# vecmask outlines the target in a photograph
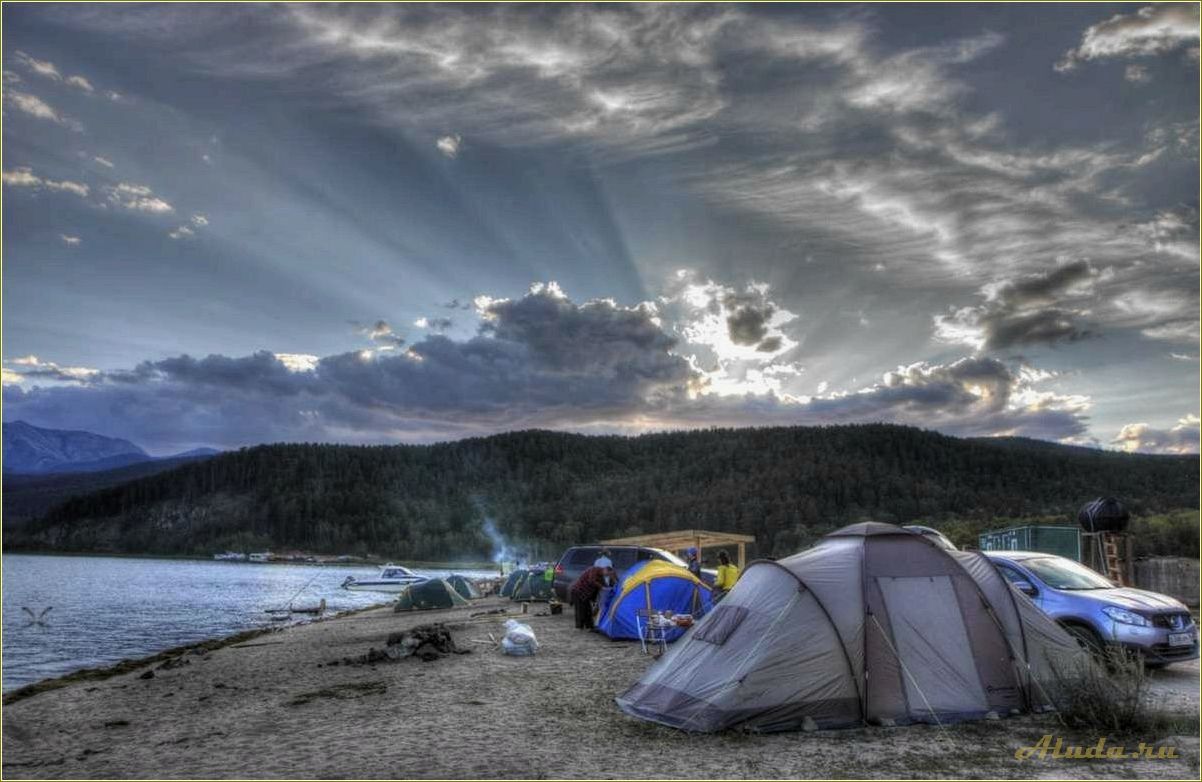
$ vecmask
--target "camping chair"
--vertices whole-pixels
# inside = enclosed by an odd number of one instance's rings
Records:
[[[673,627],[656,624],[652,618],[657,612],[651,609],[639,608],[636,612],[636,624],[638,628],[640,641],[643,653],[648,654],[653,654],[649,649],[649,643],[652,650],[658,645],[658,651],[653,653],[655,657],[661,655],[666,651],[668,633]]]

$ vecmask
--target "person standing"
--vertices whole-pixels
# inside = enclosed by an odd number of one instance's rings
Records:
[[[583,629],[592,630],[594,626],[594,602],[612,572],[612,567],[607,568],[595,565],[582,572],[580,576],[574,581],[569,589],[569,597],[574,608],[575,622],[576,629]]]
[[[717,603],[732,589],[739,577],[739,568],[731,563],[728,554],[723,550],[718,553],[719,564],[713,590],[713,602]]]
[[[687,550],[687,568],[696,578],[701,579],[701,565],[699,557],[699,552],[697,548],[692,547]]]

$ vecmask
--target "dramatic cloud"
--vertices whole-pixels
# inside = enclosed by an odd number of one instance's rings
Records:
[[[1092,293],[1092,285],[1097,273],[1085,260],[1061,265],[1047,272],[987,285],[981,290],[986,302],[980,306],[955,309],[950,314],[935,316],[935,337],[941,341],[971,345],[978,350],[1002,350],[1025,345],[1053,343],[1076,340],[1088,335],[1088,331],[1078,325],[1085,309],[1072,307],[1073,302],[1086,301]]]
[[[146,186],[122,182],[115,186],[108,186],[104,188],[108,202],[115,205],[128,210],[159,214],[173,212],[174,208],[171,204],[154,194],[150,187]],[[190,230],[185,235],[191,234]]]
[[[1179,419],[1175,425],[1168,429],[1153,428],[1146,423],[1136,423],[1124,425],[1111,444],[1129,452],[1176,454],[1197,453],[1199,449],[1199,418],[1192,414]]]
[[[85,184],[67,180],[52,180],[43,178],[34,174],[31,169],[22,167],[12,170],[5,170],[2,175],[3,184],[7,186],[29,188],[37,190],[46,190],[68,192],[84,198],[89,195],[89,187]]]
[[[6,362],[20,382],[6,389],[4,400],[9,414],[33,421],[55,420],[60,425],[92,429],[101,421],[115,423],[135,440],[157,447],[191,440],[233,445],[269,440],[342,440],[369,442],[463,435],[534,426],[591,431],[640,431],[754,421],[765,424],[811,424],[862,421],[886,421],[921,425],[959,434],[1034,436],[1083,443],[1089,398],[1037,390],[1054,374],[985,358],[967,358],[945,364],[917,363],[886,372],[878,383],[857,390],[814,397],[795,397],[774,393],[719,393],[720,385],[696,370],[677,350],[687,347],[665,330],[656,307],[646,303],[627,308],[605,299],[574,303],[553,283],[536,285],[520,299],[479,299],[479,334],[461,342],[432,334],[403,351],[356,351],[319,358],[312,355],[262,352],[242,357],[180,357],[145,362],[128,371],[65,370],[32,357]],[[384,322],[371,328],[380,338],[393,334]],[[42,376],[59,382],[50,386],[28,385]],[[717,290],[720,308],[730,292]]]
[[[454,159],[458,155],[462,140],[460,136],[456,134],[441,137],[437,140],[436,145],[438,149],[445,157]]]
[[[740,289],[697,278],[690,270],[678,270],[669,292],[656,300],[654,313],[658,320],[668,323],[681,342],[678,352],[687,357],[709,392],[722,394],[785,393],[787,381],[805,370],[784,357],[799,344],[784,331],[797,320],[798,315],[772,301],[769,285],[753,282]]]
[[[1067,52],[1055,66],[1056,71],[1068,71],[1087,61],[1099,59],[1144,57],[1166,53],[1199,40],[1199,7],[1192,3],[1158,3],[1140,9],[1132,14],[1119,14],[1086,29],[1079,47]]]
[[[1168,389],[1189,370],[1168,355],[1195,356],[1198,330],[1197,123],[1195,10],[1187,6],[1109,9],[1068,28],[1038,5],[985,20],[967,9],[941,8],[938,25],[892,6],[772,6],[707,4],[520,5],[286,5],[283,9],[168,4],[75,7],[70,14],[23,5],[20,43],[35,52],[38,36],[60,35],[71,65],[129,85],[121,111],[111,112],[98,81],[93,99],[10,55],[18,92],[43,94],[55,109],[87,104],[91,149],[122,160],[124,185],[73,145],[53,151],[47,121],[5,125],[10,161],[67,178],[89,178],[95,220],[102,210],[175,211],[155,231],[198,239],[208,227],[193,214],[201,203],[221,227],[211,265],[188,267],[198,299],[224,306],[223,291],[236,290],[221,318],[190,320],[161,279],[154,251],[115,238],[113,249],[163,291],[148,297],[139,286],[97,282],[79,314],[144,307],[157,354],[220,351],[238,356],[261,347],[321,345],[324,358],[287,360],[278,387],[292,389],[284,420],[269,415],[261,380],[213,396],[253,432],[251,409],[279,437],[450,437],[509,425],[544,425],[598,431],[746,423],[894,420],[956,433],[1006,433],[1088,442],[1087,420],[1103,442],[1129,420],[1165,423],[1142,411],[1171,397],[1189,411],[1190,388]],[[673,381],[609,395],[603,387],[592,407],[568,393],[543,411],[513,403],[486,372],[499,365],[517,382],[576,388],[535,361],[535,333],[493,334],[493,324],[512,330],[519,314],[565,306],[557,327],[619,329],[603,301],[572,303],[553,286],[513,299],[509,318],[493,312],[499,301],[473,293],[521,290],[531,279],[556,279],[591,296],[614,295],[614,311],[639,320],[672,343],[630,353],[654,367],[683,365]],[[5,269],[30,284],[49,271],[34,261],[60,230],[88,236],[90,255],[111,235],[74,217],[49,229],[35,220],[11,221],[6,250],[26,259]],[[86,392],[189,398],[196,376],[132,371],[90,383]],[[10,317],[45,326],[21,350],[47,354],[69,320],[72,331],[89,334],[69,303],[19,308]],[[252,94],[242,124],[213,124],[215,96]],[[1005,359],[998,383],[966,380],[956,357]],[[134,45],[145,62],[161,62],[160,79],[125,78],[133,64],[108,55]],[[425,383],[441,373],[441,395],[460,394],[471,412],[427,407]],[[1074,76],[1023,93],[1070,46]],[[105,360],[134,366],[150,344],[131,334]],[[360,338],[329,334],[328,321],[387,314],[388,320],[360,326]],[[1042,381],[1015,363],[1017,354],[1065,374]],[[6,175],[6,196],[36,189],[27,174]],[[284,364],[283,356],[226,358],[238,367]],[[247,437],[199,407],[200,417],[232,440]],[[340,384],[352,370],[366,384],[363,404]],[[896,379],[864,385],[902,361]],[[682,263],[697,271],[662,285]],[[1195,31],[1186,31],[1173,14],[1189,13]],[[1084,415],[1090,393],[1106,403]]]

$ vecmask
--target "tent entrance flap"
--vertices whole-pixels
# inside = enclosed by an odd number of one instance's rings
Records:
[[[932,716],[981,713],[989,709],[976,666],[970,642],[951,579],[944,575],[912,577],[877,577],[876,581],[884,598],[911,717],[926,720]]]

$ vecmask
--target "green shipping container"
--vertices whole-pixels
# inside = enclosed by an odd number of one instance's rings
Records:
[[[983,533],[979,535],[978,546],[982,551],[1002,551],[1009,550],[1034,551],[1058,555],[1077,561],[1081,561],[1081,552],[1080,529],[1075,526],[1023,526]]]

